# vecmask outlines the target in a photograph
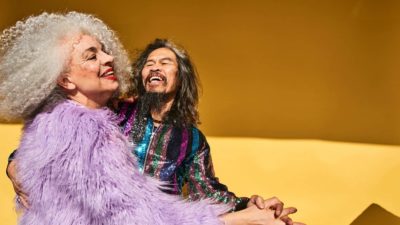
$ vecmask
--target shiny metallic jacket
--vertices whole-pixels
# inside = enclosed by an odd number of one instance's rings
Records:
[[[200,130],[193,126],[189,127],[177,127],[170,124],[162,124],[157,127],[154,126],[153,121],[150,116],[147,119],[147,123],[144,136],[138,143],[131,142],[131,151],[137,156],[139,169],[142,172],[163,181],[167,181],[170,185],[168,192],[172,194],[183,195],[190,200],[198,200],[202,198],[210,198],[223,203],[231,205],[235,211],[245,208],[249,198],[237,198],[234,193],[228,191],[227,187],[218,180],[214,173],[210,152],[210,148],[205,137]],[[137,102],[133,103],[124,103],[120,105],[118,112],[122,132],[129,137],[132,133],[138,108]]]

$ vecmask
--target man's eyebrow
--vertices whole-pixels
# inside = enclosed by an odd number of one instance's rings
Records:
[[[160,61],[167,61],[165,60],[170,61],[175,61],[170,57],[165,57],[157,60]],[[146,63],[149,62],[153,62],[153,63],[157,61],[154,59],[148,59],[147,58]]]
[[[174,60],[170,57],[163,57],[165,58],[161,58],[160,61],[166,61],[164,60],[172,61]]]

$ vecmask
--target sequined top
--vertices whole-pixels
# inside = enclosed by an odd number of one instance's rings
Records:
[[[227,187],[218,180],[215,176],[210,153],[210,148],[205,137],[197,127],[178,127],[167,124],[162,124],[155,128],[151,117],[148,117],[144,137],[137,143],[131,142],[132,151],[137,157],[140,171],[170,184],[170,190],[166,191],[172,194],[183,195],[190,200],[196,200],[207,197],[223,203],[229,204],[233,206],[235,211],[245,208],[248,198],[237,198],[234,193],[228,191]],[[138,104],[136,103],[123,103],[118,112],[122,132],[129,137],[132,133]]]

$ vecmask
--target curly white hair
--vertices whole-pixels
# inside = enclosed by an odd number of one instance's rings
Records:
[[[121,43],[114,32],[101,20],[91,15],[75,12],[62,13],[43,13],[37,16],[32,16],[23,21],[19,21],[12,27],[4,30],[0,38],[0,119],[4,121],[17,121],[31,117],[32,115],[45,100],[52,97],[52,94],[57,87],[57,79],[60,75],[67,67],[69,56],[68,52],[59,47],[61,41],[71,35],[79,33],[90,35],[98,39],[104,46],[105,51],[114,56],[114,70],[119,81],[119,91],[123,94],[128,92],[132,83],[130,80],[131,72],[131,63],[128,56]]]

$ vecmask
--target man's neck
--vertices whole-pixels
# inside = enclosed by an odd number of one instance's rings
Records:
[[[153,119],[154,120],[159,121],[163,121],[163,120],[168,112],[169,112],[173,104],[174,100],[174,98],[170,98],[172,99],[167,100],[167,102],[165,103],[160,111],[152,110],[151,111],[151,115]]]

